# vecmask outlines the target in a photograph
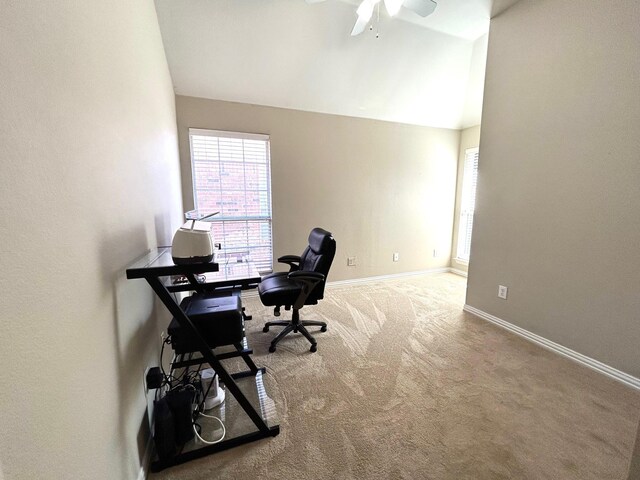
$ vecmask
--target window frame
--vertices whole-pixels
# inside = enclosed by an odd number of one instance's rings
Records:
[[[193,204],[195,209],[199,208],[196,167],[195,162],[193,136],[199,136],[212,137],[216,139],[222,138],[261,141],[266,143],[265,153],[266,167],[266,191],[268,210],[268,214],[231,216],[217,218],[213,216],[212,223],[222,224],[223,232],[226,223],[251,222],[267,222],[269,226],[269,253],[268,264],[259,264],[260,271],[272,271],[273,267],[273,218],[271,172],[270,135],[265,134],[238,132],[195,128],[189,128],[188,132]],[[219,155],[213,162],[219,165],[225,162]],[[213,239],[222,245],[222,252],[226,252],[223,239]],[[245,192],[254,190],[246,190],[246,179],[242,190]],[[247,162],[243,155],[242,163],[244,168]],[[249,252],[253,245],[247,245]],[[253,248],[260,248],[254,244]],[[220,189],[221,193],[225,191]]]
[[[476,200],[479,163],[479,147],[474,147],[465,149],[464,154],[463,175],[461,187],[461,193],[456,254],[455,260],[460,263],[464,264],[468,264],[470,259],[470,252]]]

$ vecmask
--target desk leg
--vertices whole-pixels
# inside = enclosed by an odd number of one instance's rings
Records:
[[[202,291],[202,287],[200,283],[197,280],[194,274],[186,274],[186,278],[187,278],[191,286],[194,287],[194,290],[200,292]]]
[[[163,303],[184,329],[191,335],[204,359],[214,370],[234,397],[256,426],[265,436],[272,435],[271,431],[262,418],[256,411],[214,354],[203,337],[199,333],[189,318],[174,300],[170,293],[157,277],[146,277],[147,281]]]
[[[240,343],[239,343],[234,344],[234,345],[237,351],[240,352],[242,357],[246,364],[249,368],[251,372],[251,373],[255,375],[258,371],[259,370],[258,368],[253,361],[250,356],[249,353],[242,353],[244,350],[244,346]]]

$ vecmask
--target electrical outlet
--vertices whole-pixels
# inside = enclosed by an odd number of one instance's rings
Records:
[[[438,253],[436,249],[434,249],[433,252],[433,256],[435,259],[438,255]]]
[[[348,257],[347,260],[347,266],[356,266],[356,258],[355,256],[353,257]]]
[[[397,252],[393,253],[393,260],[394,262],[398,262],[399,260],[399,254],[400,253]]]
[[[147,366],[144,370],[143,377],[143,384],[145,392],[146,395],[149,391],[148,383],[147,381],[149,372],[151,368],[152,367]]]
[[[499,285],[498,290],[498,297],[507,300],[508,288],[507,286]]]

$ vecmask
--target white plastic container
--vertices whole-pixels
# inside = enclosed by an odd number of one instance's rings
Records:
[[[205,398],[205,411],[221,404],[225,398],[225,392],[219,386],[218,376],[213,369],[209,368],[201,371],[201,381],[204,394],[205,393],[209,392]]]

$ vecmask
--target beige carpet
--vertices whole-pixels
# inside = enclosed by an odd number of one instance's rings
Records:
[[[243,300],[254,319],[246,324],[256,363],[267,368],[266,385],[280,415],[281,435],[176,466],[150,476],[152,480],[169,479],[498,479],[625,480],[640,412],[640,393],[463,312],[465,279],[448,273],[348,286],[329,286],[321,304],[302,309],[303,318],[329,321],[329,331],[317,334],[318,353],[309,353],[309,345],[299,334],[286,337],[272,355],[266,350],[277,329],[262,334],[262,324],[271,314],[256,297]]]

